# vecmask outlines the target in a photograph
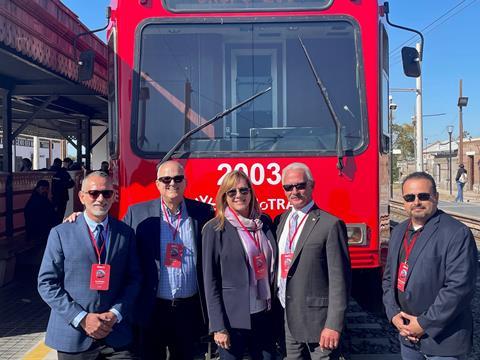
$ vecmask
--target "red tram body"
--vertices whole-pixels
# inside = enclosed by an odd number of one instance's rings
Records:
[[[110,116],[109,147],[114,178],[119,192],[118,215],[122,217],[129,205],[159,196],[155,184],[155,166],[184,133],[200,125],[220,112],[269,87],[270,91],[192,136],[173,156],[184,164],[188,181],[186,196],[213,204],[218,185],[224,175],[233,169],[242,169],[251,177],[263,210],[273,218],[288,207],[281,185],[281,170],[291,162],[304,162],[311,168],[315,179],[314,199],[320,207],[344,220],[348,227],[352,267],[359,269],[380,269],[389,234],[388,202],[389,198],[388,113],[388,39],[378,3],[373,0],[113,0],[108,39],[110,54],[109,110]],[[342,128],[337,129],[305,55],[311,56],[313,66],[324,84]],[[336,135],[340,131],[344,169],[337,170]]]

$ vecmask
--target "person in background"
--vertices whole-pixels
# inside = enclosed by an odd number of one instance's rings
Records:
[[[455,202],[462,202],[464,201],[463,196],[463,189],[465,185],[468,180],[467,171],[464,167],[464,164],[460,164],[455,178],[457,185],[457,195],[455,199]]]
[[[135,300],[140,288],[141,275],[137,255],[134,232],[129,226],[107,215],[114,200],[114,192],[111,180],[105,173],[96,171],[90,174],[83,181],[81,190],[78,195],[85,209],[76,222],[60,224],[51,230],[38,276],[38,290],[43,300],[50,306],[51,311],[45,339],[45,345],[57,350],[58,360],[129,359],[136,359],[131,349],[132,341],[132,317]]]
[[[19,171],[22,172],[26,172],[31,171],[33,170],[33,166],[31,160],[28,158],[22,158],[22,160],[21,167]]]
[[[24,211],[27,241],[31,242],[36,241],[40,243],[46,243],[51,228],[58,224],[54,206],[48,197],[49,193],[49,182],[46,180],[39,180],[34,188],[30,197],[25,206]]]
[[[70,171],[73,164],[73,160],[71,158],[67,157],[65,157],[63,161],[63,162],[62,166],[66,169]]]
[[[53,164],[50,169],[50,171],[55,171],[52,180],[52,202],[54,205],[57,216],[57,223],[61,223],[65,215],[66,208],[69,198],[68,189],[72,188],[75,184],[71,177],[66,168],[62,167],[62,162],[60,158],[55,158]]]
[[[277,250],[272,221],[267,215],[262,215],[259,204],[250,180],[243,172],[235,170],[225,176],[216,196],[217,216],[206,224],[203,230],[203,274],[205,286],[205,294],[209,318],[210,332],[214,334],[214,339],[219,348],[220,359],[242,359],[246,349],[253,360],[275,358],[275,350],[272,329],[272,314],[271,309]]]
[[[425,172],[415,172],[405,178],[402,185],[402,191],[405,210],[409,218],[395,227],[391,234],[386,265],[383,280],[383,301],[388,319],[398,331],[402,359],[407,360],[441,359],[450,360],[465,360],[472,347],[473,323],[471,303],[475,292],[477,277],[477,249],[473,235],[468,227],[437,208],[439,197],[433,177]]]
[[[108,174],[109,174],[109,162],[107,161],[102,161],[101,163],[100,170]]]

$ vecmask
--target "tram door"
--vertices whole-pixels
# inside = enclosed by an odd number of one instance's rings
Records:
[[[236,104],[271,86],[272,90],[261,96],[232,113],[231,135],[232,143],[232,150],[248,150],[250,141],[250,129],[255,128],[268,128],[277,126],[278,118],[278,74],[277,49],[256,49],[253,51],[249,49],[234,49],[231,53],[232,67],[230,84],[231,104]]]

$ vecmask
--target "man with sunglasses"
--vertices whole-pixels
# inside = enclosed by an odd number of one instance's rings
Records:
[[[279,266],[277,275],[278,297],[284,310],[284,320],[286,351],[287,359],[339,359],[340,336],[343,329],[344,318],[347,307],[350,281],[350,263],[347,242],[346,227],[342,220],[318,208],[312,198],[315,183],[309,168],[304,163],[292,163],[283,170],[282,183],[285,194],[292,208],[276,219],[278,225],[277,236],[279,243]]]
[[[83,182],[79,197],[85,209],[75,222],[61,224],[51,229],[38,277],[38,290],[42,298],[51,308],[51,312],[45,340],[47,345],[57,350],[59,360],[96,359],[116,358],[129,359],[135,358],[130,349],[132,341],[131,317],[134,301],[140,289],[141,276],[139,267],[133,230],[120,221],[108,216],[114,197],[112,182],[106,173],[95,171],[86,176]]]
[[[439,195],[436,190],[436,185],[432,176],[424,172],[416,172],[407,176],[402,183],[404,207],[409,219],[396,226],[391,235],[387,260],[383,281],[383,300],[388,318],[398,330],[401,347],[401,352],[403,360],[444,359],[466,359],[472,345],[472,315],[471,304],[476,284],[477,258],[477,248],[472,234],[469,228],[449,215],[437,209]]]
[[[201,232],[203,225],[214,216],[213,208],[209,205],[183,197],[187,183],[183,166],[177,161],[168,161],[158,165],[155,184],[161,196],[156,199],[130,206],[123,221],[135,230],[144,278],[142,289],[136,307],[137,311],[136,319],[141,329],[141,341],[140,348],[142,359],[165,359],[167,347],[171,360],[194,358],[194,345],[203,330],[206,335],[206,313],[203,287],[201,255]]]

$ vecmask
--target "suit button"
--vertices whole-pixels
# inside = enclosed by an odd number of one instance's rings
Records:
[[[100,301],[96,301],[95,304],[96,307],[98,308],[100,305]]]
[[[287,278],[290,279],[292,278],[292,275],[288,275]]]
[[[291,299],[291,296],[287,295],[286,297],[287,299]]]

